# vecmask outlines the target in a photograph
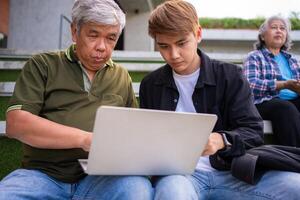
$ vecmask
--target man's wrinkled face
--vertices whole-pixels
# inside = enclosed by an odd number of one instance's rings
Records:
[[[90,22],[82,24],[79,31],[75,25],[72,25],[72,38],[76,45],[76,54],[81,62],[88,71],[97,71],[102,68],[105,64],[111,57],[114,48],[117,42],[119,35],[120,30],[119,24],[115,25],[106,25]]]

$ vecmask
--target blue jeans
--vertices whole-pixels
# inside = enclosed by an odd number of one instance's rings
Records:
[[[187,177],[188,176],[177,175],[173,175],[171,176],[165,176],[161,177],[156,181],[153,184],[155,191],[154,200],[197,200],[198,198],[197,194],[194,187],[192,183]]]
[[[159,178],[153,185],[147,177],[139,176],[87,176],[78,182],[73,184],[65,183],[56,180],[39,171],[35,170],[18,169],[7,176],[0,182],[0,200],[33,200],[37,199],[58,200],[90,200],[95,199],[106,200],[121,199],[123,200],[134,199],[148,200],[153,199],[164,200],[185,199],[197,199],[197,195],[191,182],[185,176],[167,176]]]
[[[20,169],[11,173],[0,182],[0,200],[20,200],[45,199],[49,200],[54,199],[61,199],[86,200],[99,199],[103,200],[110,199],[141,199],[146,200],[150,199],[161,200],[168,200],[174,199],[178,200],[199,199],[229,200],[233,199],[246,200],[260,200],[264,199],[281,200],[286,199],[293,200],[300,199],[300,173],[272,171],[267,172],[256,185],[250,185],[240,181],[231,176],[230,172],[226,171],[216,171],[212,172],[196,171],[192,176],[182,176],[178,175],[161,177],[152,184],[147,177],[137,176],[88,176],[77,183],[73,184],[63,183],[53,179],[45,174],[35,170],[30,170]]]
[[[65,183],[56,180],[39,171],[35,170],[18,169],[7,176],[0,182],[0,200],[35,200],[41,199],[54,200],[86,200],[99,199],[103,200],[110,199],[143,199],[147,200],[153,198],[152,185],[147,177],[137,176],[87,176],[78,182],[73,184]]]
[[[278,171],[267,171],[256,185],[250,185],[244,182],[240,181],[232,176],[229,171],[212,171],[214,172],[200,171],[196,170],[196,172],[192,175],[188,177],[194,185],[199,198],[199,200],[209,199],[218,200],[230,200],[232,199],[247,200],[300,200],[300,174],[298,173]]]

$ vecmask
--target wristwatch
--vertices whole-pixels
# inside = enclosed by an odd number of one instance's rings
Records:
[[[230,148],[232,145],[228,140],[225,133],[220,133],[221,135],[225,146],[224,149]]]

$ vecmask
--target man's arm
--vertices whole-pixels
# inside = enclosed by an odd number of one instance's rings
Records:
[[[6,119],[6,133],[8,137],[14,138],[19,140],[22,142],[37,148],[54,149],[60,149],[81,148],[85,150],[85,151],[89,151],[90,145],[91,143],[92,133],[88,132],[75,128],[62,125],[40,117],[29,112],[22,110],[12,110],[7,112]]]
[[[217,131],[225,134],[229,141],[232,145],[231,148],[219,153],[225,156],[238,156],[243,154],[245,150],[253,147],[258,146],[263,144],[263,123],[262,119],[257,110],[254,104],[251,92],[248,81],[246,79],[243,75],[239,67],[235,67],[229,72],[230,76],[228,79],[228,84],[226,92],[226,96],[224,96],[226,110],[223,114],[226,116],[226,123],[225,121],[227,127],[223,130]]]

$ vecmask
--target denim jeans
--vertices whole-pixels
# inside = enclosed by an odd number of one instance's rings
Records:
[[[300,174],[291,172],[268,171],[255,186],[240,181],[231,176],[230,172],[226,171],[214,171],[210,172],[197,170],[192,176],[185,176],[177,175],[160,177],[155,182],[151,183],[148,177],[138,176],[87,176],[77,183],[73,184],[63,183],[53,179],[45,174],[36,170],[30,170],[20,169],[11,173],[0,182],[0,200],[32,200],[36,199],[59,200],[67,200],[71,199],[76,200],[87,200],[98,199],[103,200],[110,199],[139,199],[146,200],[150,199],[161,200],[192,200],[197,199],[202,200],[206,199],[221,200],[229,200],[233,199],[246,200],[287,200],[285,199],[293,200],[300,199]]]
[[[119,199],[126,200],[130,199],[141,200],[148,200],[152,199],[163,200],[176,200],[197,199],[197,195],[191,182],[184,176],[177,175],[161,177],[152,185],[148,177],[138,176],[87,176],[78,182],[73,184],[65,183],[56,180],[39,171],[35,170],[18,169],[7,176],[0,182],[0,200],[38,200],[42,199],[49,200],[93,200],[91,199],[108,200]]]
[[[245,200],[300,200],[300,174],[298,173],[278,171],[269,171],[265,173],[256,185],[251,185],[241,181],[233,177],[229,171],[197,171],[192,175],[188,177],[194,185],[199,198],[199,200],[206,200],[210,199],[215,200],[230,200],[234,199]]]
[[[73,184],[65,183],[56,180],[39,171],[35,170],[18,169],[7,176],[0,182],[0,200],[36,200],[40,199],[51,200],[87,200],[98,199],[102,200],[111,199],[143,199],[147,200],[153,198],[152,186],[148,178],[140,176],[87,176],[78,182]]]
[[[173,175],[171,176],[165,176],[158,178],[158,180],[153,183],[153,184],[155,191],[154,200],[197,200],[198,198],[197,194],[194,187],[192,183],[186,176],[178,175]]]

